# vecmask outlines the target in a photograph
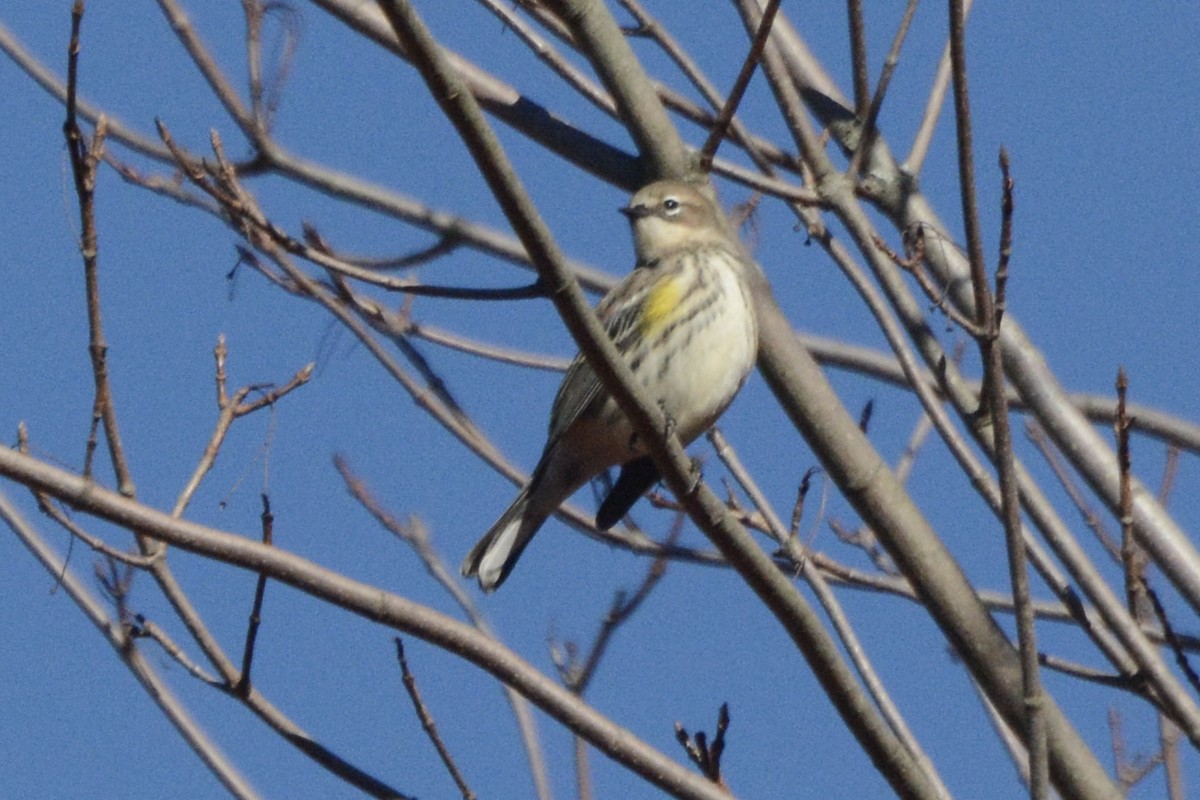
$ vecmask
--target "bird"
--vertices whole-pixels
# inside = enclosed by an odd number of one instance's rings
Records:
[[[597,304],[596,314],[641,387],[658,402],[671,427],[685,446],[707,430],[732,402],[753,367],[757,349],[757,324],[746,271],[757,268],[749,259],[715,201],[700,186],[683,180],[659,180],[642,187],[621,210],[631,224],[636,260],[635,268]],[[509,507],[468,553],[460,569],[464,577],[475,577],[483,591],[492,592],[505,581],[530,540],[562,503],[587,482],[616,465],[623,468],[597,513],[596,524],[602,531],[614,526],[661,477],[627,419],[581,354],[571,362],[553,402],[544,450],[528,481]]]

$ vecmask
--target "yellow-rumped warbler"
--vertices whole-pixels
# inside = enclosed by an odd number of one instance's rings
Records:
[[[682,181],[664,180],[643,187],[622,210],[631,222],[637,258],[636,268],[599,303],[596,312],[639,383],[656,399],[685,445],[703,433],[729,405],[749,373],[757,352],[757,325],[743,271],[751,268],[716,206],[700,189]],[[476,576],[482,589],[492,591],[505,580],[529,541],[559,505],[590,479],[612,466],[622,465],[620,476],[597,512],[597,527],[607,530],[661,477],[624,416],[581,354],[570,365],[552,406],[546,447],[528,482],[511,506],[469,552],[462,566],[463,576]]]

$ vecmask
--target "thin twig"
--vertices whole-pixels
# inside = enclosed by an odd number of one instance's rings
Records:
[[[339,454],[334,456],[334,465],[350,493],[376,520],[381,526],[407,545],[416,553],[426,570],[450,596],[477,629],[495,639],[495,634],[462,584],[457,578],[457,571],[451,571],[433,545],[428,531],[418,518],[411,516],[407,524],[403,524],[379,502],[366,485],[351,469],[345,457]],[[543,800],[549,800],[552,796],[545,758],[529,702],[507,684],[503,688],[514,715],[530,767],[537,796]]]
[[[864,525],[852,529],[837,519],[830,519],[828,523],[839,541],[862,551],[876,568],[882,573],[894,577],[901,574],[870,528]]]
[[[1002,146],[999,152],[999,164],[1002,180],[1001,225],[999,244],[999,253],[995,275],[994,324],[997,331],[1002,327],[1007,299],[1007,286],[1012,248],[1014,208],[1014,182],[1010,170],[1010,159],[1007,149]]]
[[[613,637],[620,627],[634,615],[665,575],[669,560],[663,555],[659,555],[652,562],[641,582],[631,595],[622,589],[616,593],[587,654],[581,664],[573,660],[556,659],[559,665],[559,670],[567,687],[581,696],[586,692]],[[677,514],[666,540],[668,546],[674,545],[682,533],[685,516]]]
[[[251,685],[251,671],[257,636],[261,623],[261,615],[267,581],[267,576],[261,572],[257,578],[255,592],[246,632],[240,676],[234,687],[234,692],[243,697],[248,695]],[[267,546],[273,546],[273,535],[274,517],[270,507],[269,495],[264,491],[261,495],[262,508],[261,517],[262,543]]]
[[[1134,536],[1132,505],[1132,470],[1129,437],[1129,424],[1125,404],[1128,387],[1128,378],[1123,367],[1119,368],[1116,383],[1118,399],[1118,420],[1116,426],[1118,463],[1120,472],[1121,521],[1122,531],[1121,563],[1123,567],[1127,601],[1131,613],[1140,621],[1146,621],[1153,615],[1157,617],[1178,665],[1195,692],[1200,693],[1200,677],[1190,663],[1183,648],[1179,646],[1175,632],[1164,607],[1149,582],[1146,555]]]
[[[438,731],[432,716],[424,702],[408,664],[401,638],[395,637],[396,654],[402,675],[402,683],[412,703],[423,728],[460,792],[464,800],[473,800],[476,796],[459,769]]]
[[[924,226],[917,226],[905,232],[904,240],[906,255],[902,257],[888,246],[880,236],[874,238],[874,245],[888,257],[890,261],[913,276],[922,290],[935,307],[968,334],[977,338],[984,335],[976,320],[961,311],[950,302],[947,291],[937,285],[932,275],[925,269],[924,260],[927,232]],[[945,243],[938,239],[939,246]]]
[[[112,547],[98,537],[94,536],[75,522],[53,497],[45,493],[34,490],[33,494],[40,512],[48,516],[66,530],[71,536],[66,556],[63,560],[64,565],[69,565],[75,539],[83,541],[93,550],[105,556],[139,568],[148,568],[153,561],[161,556],[161,552],[149,555],[128,552]],[[18,423],[17,441],[17,450],[23,454],[30,455],[30,448],[28,430],[25,423]],[[52,592],[57,590],[57,584]]]
[[[490,289],[426,284],[410,278],[399,278],[382,274],[378,265],[364,266],[334,255],[309,226],[305,226],[303,240],[297,239],[269,222],[266,218],[255,215],[247,218],[261,228],[262,233],[271,237],[289,253],[299,256],[336,274],[411,296],[422,296],[446,299],[504,301],[545,297],[545,290],[539,281],[510,288]],[[440,244],[400,261],[409,261],[398,266],[407,266],[451,252],[454,246],[445,247]],[[453,234],[449,233],[443,240],[449,242]]]
[[[965,18],[961,0],[949,0],[951,51],[960,192],[977,324],[984,334],[977,339],[984,368],[984,401],[992,424],[994,444],[993,459],[998,473],[1003,521],[1010,576],[1017,608],[1018,647],[1020,658],[1024,707],[1024,737],[1029,754],[1031,800],[1045,800],[1049,795],[1050,774],[1048,746],[1047,698],[1041,688],[1034,617],[1030,600],[1026,549],[1021,529],[1019,492],[1004,385],[1003,355],[999,346],[1000,322],[987,280],[975,186],[973,136],[969,97],[965,39]],[[1005,216],[1012,218],[1011,184],[1007,184],[1002,208]]]
[[[950,43],[947,41],[938,64],[918,131],[914,137],[911,149],[901,168],[904,171],[914,176],[918,176],[923,168],[924,161],[935,132],[946,92],[949,86],[951,73],[950,54]],[[964,0],[964,16],[969,15],[974,0]]]
[[[106,557],[139,569],[150,568],[161,556],[157,554],[145,555],[124,551],[111,546],[89,532],[72,520],[54,499],[42,492],[35,493],[40,510],[69,532],[74,538],[82,541],[94,551]]]
[[[725,746],[725,736],[729,726],[730,718],[727,703],[722,703],[719,710],[715,733],[712,743],[708,743],[706,733],[699,731],[691,737],[681,723],[675,722],[676,738],[687,754],[689,759],[697,766],[706,778],[727,791],[730,791],[721,772],[721,759]]]
[[[1181,450],[1177,444],[1169,444],[1166,449],[1166,456],[1163,469],[1163,473],[1157,494],[1159,502],[1165,507],[1170,499],[1177,475]],[[1130,419],[1130,429],[1135,428],[1138,420],[1134,417]]]
[[[64,129],[78,202],[81,227],[80,250],[83,257],[89,333],[89,353],[92,366],[95,389],[91,424],[84,463],[84,475],[92,475],[92,457],[97,445],[97,425],[102,424],[119,490],[127,496],[134,496],[135,489],[122,444],[108,372],[107,360],[108,348],[103,329],[99,283],[99,248],[95,217],[95,194],[98,166],[103,156],[107,125],[104,116],[99,117],[90,143],[86,142],[78,121],[77,108],[80,32],[84,9],[83,0],[77,0],[73,6],[71,34],[68,50],[68,69],[65,124]]]
[[[218,418],[199,461],[177,499],[171,514],[178,517],[183,514],[203,479],[211,469],[215,462],[221,447],[234,421],[263,408],[272,406],[287,394],[308,382],[314,372],[315,364],[309,363],[296,372],[284,385],[268,389],[264,386],[243,386],[230,398],[227,387],[226,366],[228,351],[225,337],[221,334],[214,349],[215,377],[218,411]],[[246,398],[256,391],[260,394],[255,400],[246,403]]]
[[[1190,662],[1185,653],[1185,648],[1181,646],[1178,635],[1171,624],[1165,608],[1154,589],[1147,582],[1143,582],[1143,587],[1155,615],[1158,619],[1163,631],[1164,639],[1172,651],[1178,666],[1194,692],[1200,695],[1200,676]]]
[[[1059,453],[1036,420],[1030,419],[1026,425],[1026,436],[1039,451],[1065,491],[1087,526],[1095,535],[1116,564],[1121,562],[1120,546],[1106,526],[1101,515],[1089,501],[1087,496],[1080,487]]]
[[[116,655],[142,685],[147,695],[159,708],[190,747],[231,795],[242,800],[253,800],[259,796],[235,765],[195,720],[185,705],[145,657],[129,636],[127,627],[109,617],[101,601],[92,594],[83,582],[52,549],[37,530],[25,520],[18,510],[4,495],[0,493],[0,518],[52,576],[63,586],[66,593],[111,646]]]
[[[1120,484],[1121,565],[1123,570],[1127,605],[1131,614],[1137,619],[1145,619],[1151,611],[1147,595],[1146,570],[1147,565],[1145,555],[1134,537],[1131,484],[1132,474],[1129,427],[1125,403],[1128,387],[1128,377],[1123,367],[1118,369],[1116,384],[1118,414],[1115,426]]]
[[[470,596],[456,577],[456,571],[449,570],[431,541],[427,529],[417,517],[410,517],[407,523],[403,523],[383,506],[360,477],[352,470],[346,456],[336,453],[333,458],[334,466],[352,497],[386,530],[413,550],[426,570],[466,613],[481,630],[491,632]]]
[[[217,678],[206,671],[186,654],[181,646],[176,642],[157,624],[138,613],[134,618],[133,623],[130,627],[130,635],[136,638],[143,637],[148,638],[157,643],[170,658],[176,662],[195,678],[214,688],[224,690],[228,688],[224,681]]]
[[[862,121],[863,130],[860,139],[850,160],[847,173],[851,178],[856,180],[876,139],[878,117],[891,80],[899,61],[899,56],[919,0],[908,0],[907,6],[898,28],[883,66],[875,91],[865,112],[861,107],[861,100],[855,100],[858,107],[857,113]],[[858,88],[857,84],[858,76],[856,62],[856,99]],[[865,45],[863,45],[863,56],[865,60]],[[861,16],[861,8],[857,11]]]
[[[797,488],[797,496],[793,506],[789,524],[788,535],[788,540],[799,540],[800,528],[803,518],[806,498],[811,487],[811,480],[819,471],[819,467],[810,467],[803,474]]]
[[[286,3],[272,2],[265,3],[260,0],[242,0],[244,15],[246,22],[246,44],[249,84],[250,106],[257,126],[264,136],[268,135],[275,113],[282,98],[282,90],[293,65],[299,37],[300,16],[298,11]],[[262,35],[265,21],[272,17],[279,18],[282,29],[283,42],[278,51],[278,58],[269,80],[264,80],[262,58]]]
[[[1144,681],[1139,680],[1137,676],[1116,675],[1055,656],[1043,653],[1039,655],[1039,663],[1043,666],[1061,674],[1101,686],[1126,691],[1143,698],[1145,697],[1145,688]]]
[[[413,320],[406,314],[389,317],[403,326],[403,333],[460,352],[466,353],[500,363],[563,374],[571,362],[569,358],[537,354],[466,337],[427,323]]]
[[[265,130],[269,125],[263,106],[262,55],[261,43],[263,16],[263,6],[256,0],[242,0],[243,11],[246,27],[245,41],[250,103],[256,126]]]
[[[734,116],[756,67],[759,61],[781,0],[768,0],[749,50],[733,86],[712,127],[707,138],[699,152],[698,163],[701,171],[707,173],[710,169],[716,152]]]
[[[394,270],[418,267],[436,260],[442,256],[452,254],[464,242],[452,231],[446,231],[440,234],[433,244],[402,256],[382,257],[355,256],[335,251],[311,222],[303,222],[302,227],[304,243],[317,250],[329,255],[346,264],[372,270]]]

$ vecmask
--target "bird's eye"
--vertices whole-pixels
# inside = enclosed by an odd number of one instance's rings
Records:
[[[668,197],[663,202],[663,208],[668,212],[673,213],[678,211],[681,206],[680,202],[674,197]]]

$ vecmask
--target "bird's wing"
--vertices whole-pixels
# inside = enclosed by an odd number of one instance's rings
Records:
[[[640,267],[633,270],[621,283],[607,294],[596,307],[596,313],[619,351],[623,353],[628,350],[630,336],[634,335],[638,326],[640,301],[659,275],[652,269]],[[555,441],[594,403],[604,396],[603,386],[582,354],[578,354],[568,368],[554,401],[550,419],[548,441]]]

